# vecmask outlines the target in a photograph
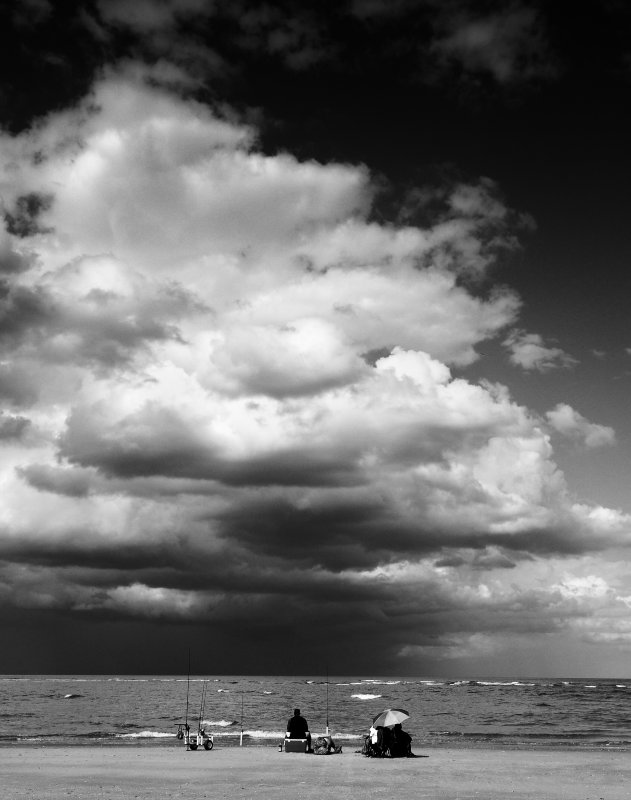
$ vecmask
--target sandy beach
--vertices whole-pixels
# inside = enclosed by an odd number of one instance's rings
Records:
[[[217,748],[211,752],[187,752],[183,749],[100,747],[19,747],[0,750],[0,782],[3,797],[54,800],[77,798],[101,800],[154,800],[186,798],[300,798],[373,798],[455,800],[510,798],[517,800],[628,800],[631,783],[631,752],[616,752],[456,750],[427,750],[424,758],[387,760],[368,759],[350,750],[340,755],[324,757],[279,753],[275,748]]]

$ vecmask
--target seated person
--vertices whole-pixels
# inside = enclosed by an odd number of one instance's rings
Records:
[[[390,740],[390,730],[381,726],[373,727],[371,726],[369,735],[370,739],[370,745],[371,755],[378,756],[382,756],[386,755],[389,748]]]
[[[287,730],[285,738],[297,739],[301,739],[305,738],[307,741],[307,748],[310,753],[311,751],[311,737],[308,724],[305,718],[301,716],[300,709],[294,709],[294,714],[288,721],[287,726]]]
[[[390,751],[393,757],[412,757],[413,755],[411,751],[411,737],[407,732],[402,729],[402,725],[399,723],[394,725],[391,735]]]

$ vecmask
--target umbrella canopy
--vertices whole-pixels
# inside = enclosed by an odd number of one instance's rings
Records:
[[[391,727],[408,719],[410,715],[408,712],[402,709],[386,709],[375,717],[373,720],[373,727],[382,726],[387,727]]]

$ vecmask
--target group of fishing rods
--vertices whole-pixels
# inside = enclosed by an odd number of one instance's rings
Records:
[[[212,750],[214,743],[214,738],[212,733],[207,733],[202,723],[204,716],[208,685],[208,681],[203,681],[201,695],[198,718],[197,732],[192,735],[188,721],[189,715],[190,683],[191,664],[190,650],[189,649],[188,664],[185,723],[178,723],[177,738],[185,741],[186,749],[194,751],[201,747],[206,750]],[[243,692],[241,695],[241,718],[240,747],[243,743]]]
[[[188,722],[190,690],[190,650],[187,680],[187,687],[185,723],[178,723],[177,739],[185,740],[186,749],[194,751],[201,747],[206,750],[212,750],[214,743],[213,733],[207,733],[202,725],[205,709],[208,682],[203,680],[198,718],[197,732],[192,735]],[[326,733],[329,734],[329,683],[327,666],[326,695]],[[243,693],[241,693],[240,746],[243,746]]]

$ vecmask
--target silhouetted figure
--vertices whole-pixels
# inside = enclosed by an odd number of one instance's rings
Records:
[[[294,709],[294,715],[288,720],[287,727],[286,738],[297,739],[301,739],[305,738],[307,741],[307,748],[310,753],[311,749],[311,737],[308,724],[305,718],[301,716],[300,709]]]
[[[394,726],[390,736],[390,752],[393,757],[413,757],[411,750],[411,737],[407,732],[403,730],[401,724],[397,722]]]

